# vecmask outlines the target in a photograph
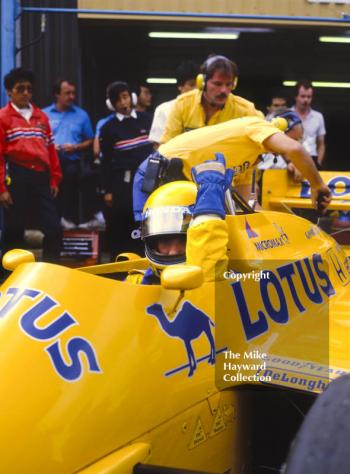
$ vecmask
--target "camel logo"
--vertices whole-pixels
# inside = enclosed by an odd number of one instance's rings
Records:
[[[161,304],[157,303],[151,305],[146,308],[147,314],[156,317],[162,329],[168,336],[181,339],[183,342],[187,353],[188,361],[186,365],[166,373],[167,377],[175,372],[189,367],[188,378],[193,375],[197,367],[197,363],[207,359],[209,364],[214,365],[216,357],[215,344],[211,327],[215,325],[208,316],[189,302],[185,301],[173,320],[169,320]],[[191,343],[195,339],[199,338],[202,333],[205,333],[210,345],[210,351],[209,355],[196,359]]]

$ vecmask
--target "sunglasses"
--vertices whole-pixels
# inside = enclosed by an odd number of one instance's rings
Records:
[[[24,93],[26,90],[28,93],[32,93],[33,90],[31,86],[28,86],[20,85],[16,87],[13,89],[19,93]]]

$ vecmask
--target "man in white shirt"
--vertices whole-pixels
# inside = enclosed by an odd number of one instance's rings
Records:
[[[311,105],[313,97],[313,90],[312,83],[307,80],[299,80],[296,86],[295,104],[294,109],[301,119],[304,131],[303,144],[312,157],[318,169],[322,168],[324,162],[326,149],[325,142],[325,138],[326,130],[323,115],[319,112],[311,108]]]
[[[176,71],[177,85],[180,95],[194,89],[196,84],[196,77],[199,72],[199,68],[193,61],[185,61],[179,65]],[[175,101],[175,99],[161,103],[155,110],[154,116],[149,136],[150,141],[154,142],[155,148],[157,148],[160,142],[160,138],[164,132],[166,120]]]

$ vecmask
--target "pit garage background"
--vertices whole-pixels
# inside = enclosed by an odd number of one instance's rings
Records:
[[[176,66],[185,59],[192,59],[200,64],[210,53],[223,54],[238,62],[240,72],[239,83],[236,93],[252,101],[265,112],[273,89],[282,87],[283,81],[307,78],[316,81],[350,83],[350,43],[325,43],[318,41],[321,36],[350,36],[350,2],[324,2],[315,0],[288,0],[281,2],[275,0],[202,2],[173,0],[166,3],[157,1],[125,1],[111,0],[102,3],[96,0],[31,1],[25,0],[20,3],[24,10],[17,21],[17,45],[23,48],[17,55],[17,62],[34,69],[38,78],[35,97],[38,105],[43,106],[52,101],[51,88],[56,77],[70,77],[78,83],[79,103],[88,110],[94,123],[107,113],[104,105],[106,84],[114,80],[123,79],[133,85],[139,80],[151,77],[173,79]],[[314,108],[324,113],[327,127],[327,169],[348,169],[349,158],[348,127],[350,112],[350,89],[345,87],[336,88],[326,87],[315,89]],[[148,37],[151,31],[176,32],[237,32],[240,36],[235,40],[161,39]],[[176,95],[176,85],[156,84],[152,86],[155,105]],[[284,87],[286,93],[293,104],[293,88]],[[44,27],[40,7],[46,14]],[[62,13],[54,9],[65,9]]]

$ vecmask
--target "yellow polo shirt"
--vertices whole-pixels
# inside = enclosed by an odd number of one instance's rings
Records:
[[[282,133],[279,129],[273,126],[270,122],[258,117],[244,117],[225,122],[220,124],[198,129],[178,136],[166,143],[160,146],[159,151],[163,156],[169,159],[176,158],[181,158],[183,161],[183,172],[188,179],[191,179],[191,171],[192,167],[205,161],[215,159],[215,153],[220,152],[224,154],[226,161],[226,166],[233,169],[235,174],[234,184],[249,184],[251,181],[251,170],[249,170],[256,161],[259,155],[268,151],[263,145],[264,140],[276,133]]]
[[[205,120],[205,113],[201,103],[202,92],[197,89],[195,89],[177,97],[167,119],[164,132],[160,140],[161,143],[165,143],[174,137],[188,131],[225,122],[229,120],[246,116],[258,116],[263,118],[263,114],[255,108],[253,103],[241,97],[231,94],[228,97],[223,109],[217,111],[211,118],[207,124]]]

